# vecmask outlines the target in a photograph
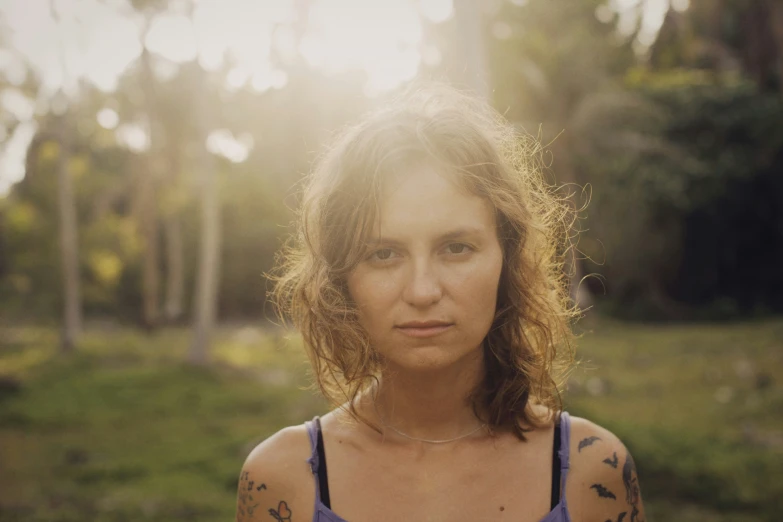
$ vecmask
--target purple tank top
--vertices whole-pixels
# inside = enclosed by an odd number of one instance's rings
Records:
[[[561,428],[560,433],[561,441],[559,450],[561,473],[561,494],[559,503],[539,522],[571,522],[566,501],[565,488],[569,465],[570,418],[567,412],[561,412]],[[309,435],[311,446],[311,456],[307,461],[310,465],[315,482],[315,506],[313,518],[313,522],[348,522],[335,513],[322,502],[318,479],[319,459],[317,447],[318,434],[320,430],[320,419],[316,416],[313,420],[305,423]]]

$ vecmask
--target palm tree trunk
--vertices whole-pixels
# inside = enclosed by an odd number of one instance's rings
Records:
[[[143,243],[142,287],[143,293],[143,321],[146,328],[151,330],[157,327],[160,319],[159,300],[160,284],[159,243],[159,232],[157,198],[156,192],[159,178],[159,171],[160,139],[157,131],[156,110],[156,99],[154,81],[149,52],[144,48],[141,56],[142,72],[142,83],[149,124],[149,136],[150,146],[146,159],[146,170],[140,178],[141,187],[140,192],[142,200],[141,230],[144,238]]]
[[[458,69],[455,73],[456,77],[469,88],[484,99],[489,100],[492,90],[485,49],[482,6],[484,1],[478,0],[454,0],[454,6],[455,18],[457,27]]]
[[[68,124],[68,116],[64,115],[59,118],[58,125],[58,139],[60,147],[57,164],[58,196],[58,207],[59,213],[61,260],[64,296],[63,303],[63,321],[61,337],[61,351],[66,352],[73,352],[82,328],[82,308],[80,287],[78,241],[76,207],[71,176],[68,167],[70,159],[70,144]]]
[[[183,307],[185,276],[184,248],[182,235],[181,216],[182,205],[180,196],[184,189],[181,185],[181,163],[183,150],[178,133],[169,127],[162,126],[166,133],[166,147],[165,154],[167,161],[167,167],[164,180],[166,193],[168,197],[164,197],[163,214],[164,230],[166,246],[166,279],[164,313],[165,319],[169,324],[178,321],[183,313]]]
[[[214,162],[210,161],[206,164],[202,164],[201,211],[202,230],[198,272],[195,297],[195,317],[194,334],[188,358],[189,362],[202,365],[207,363],[212,331],[215,323],[218,282],[220,241],[220,228],[219,205]]]
[[[178,214],[172,212],[164,220],[165,225],[167,270],[166,293],[164,311],[165,317],[168,322],[177,321],[181,316],[183,311],[184,279],[184,266],[183,245],[181,225]]]
[[[142,190],[142,217],[143,250],[142,279],[143,305],[143,318],[144,326],[150,330],[158,326],[160,313],[158,305],[160,280],[159,267],[159,240],[157,211],[154,191],[151,179],[143,179],[144,186]],[[152,175],[148,170],[142,178],[148,178]]]
[[[194,315],[195,321],[192,342],[188,356],[188,361],[193,364],[204,365],[208,363],[209,349],[216,316],[221,241],[218,185],[215,158],[206,150],[206,139],[208,131],[208,119],[205,113],[205,98],[204,89],[205,75],[201,76],[195,88],[200,90],[195,97],[195,104],[199,111],[197,122],[201,142],[199,148],[201,159],[199,166],[201,173],[201,238],[197,278],[196,282]]]

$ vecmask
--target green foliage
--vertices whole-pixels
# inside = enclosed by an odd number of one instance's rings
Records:
[[[783,263],[783,253],[775,246],[783,228],[783,208],[779,196],[783,188],[779,173],[783,168],[783,129],[777,122],[783,120],[783,99],[758,93],[753,85],[734,76],[720,77],[711,74],[680,71],[653,74],[635,71],[628,76],[628,86],[648,99],[664,117],[637,123],[647,145],[607,150],[599,157],[581,155],[578,159],[591,178],[593,199],[588,220],[591,240],[586,241],[585,252],[594,260],[588,267],[611,282],[607,290],[617,304],[613,309],[629,318],[723,318],[783,309],[780,293],[783,278],[775,267]]]
[[[113,132],[97,126],[94,115],[104,107],[116,108],[122,122],[145,121],[149,111],[142,101],[139,68],[130,67],[114,94],[85,88],[73,108],[73,161],[69,162],[76,196],[83,299],[87,317],[112,317],[125,322],[141,321],[142,310],[144,237],[143,218],[152,207],[158,215],[158,249],[159,300],[162,304],[169,273],[165,219],[174,215],[181,225],[184,266],[184,312],[189,314],[200,243],[201,217],[196,198],[204,161],[200,146],[203,141],[196,124],[192,83],[216,81],[193,64],[182,66],[171,80],[156,82],[156,130],[161,141],[154,154],[132,152],[116,142]],[[246,91],[231,93],[207,88],[212,128],[229,128],[236,137],[246,133],[254,144],[249,159],[237,164],[215,157],[221,193],[222,239],[218,311],[222,318],[256,317],[265,314],[267,283],[263,276],[273,265],[274,253],[290,230],[284,227],[293,217],[289,209],[295,205],[294,189],[328,133],[365,109],[372,103],[361,95],[359,81],[344,85],[345,78],[324,78],[313,70],[292,71],[289,92],[269,91],[262,96]],[[55,319],[60,314],[62,297],[58,227],[56,161],[60,150],[52,135],[52,122],[43,117],[38,134],[28,152],[28,170],[25,178],[2,203],[0,234],[4,247],[0,256],[0,316],[28,321]]]
[[[763,39],[769,27],[755,2],[694,0],[686,12],[671,11],[647,62],[634,55],[631,37],[618,37],[618,16],[609,16],[606,0],[532,0],[487,3],[485,31],[494,105],[517,126],[539,136],[548,149],[544,159],[555,181],[577,192],[574,203],[581,208],[591,196],[579,249],[590,258],[584,271],[601,277],[585,281],[596,294],[607,294],[599,309],[633,319],[718,319],[783,310],[783,279],[776,267],[783,264],[780,199],[783,139],[783,102],[774,86],[775,52]],[[267,284],[262,275],[273,265],[273,254],[287,234],[298,183],[329,134],[377,102],[362,96],[362,73],[326,76],[298,61],[274,64],[288,72],[288,86],[263,92],[220,88],[231,66],[209,74],[192,62],[175,67],[152,54],[150,79],[138,62],[130,66],[112,94],[83,85],[69,112],[73,153],[69,166],[76,190],[82,293],[87,316],[112,316],[122,321],[139,321],[142,314],[145,234],[144,218],[152,208],[159,228],[158,299],[161,305],[169,278],[165,219],[173,215],[181,223],[185,311],[189,313],[201,231],[197,194],[204,161],[202,115],[213,129],[226,129],[254,145],[249,157],[239,164],[217,159],[221,190],[222,243],[218,310],[221,318],[257,317],[265,313]],[[55,165],[59,152],[51,114],[38,117],[39,131],[28,152],[26,177],[3,202],[0,217],[0,314],[11,319],[50,320],[59,316],[62,302]],[[134,153],[117,144],[113,131],[98,126],[95,115],[101,108],[115,108],[121,123],[149,121],[156,141],[149,153]],[[438,42],[443,64],[424,69],[423,75],[447,76],[454,62],[454,22],[426,27],[427,37]],[[132,1],[135,10],[149,19],[167,6],[159,0]],[[667,63],[691,68],[666,70]],[[34,81],[24,90],[35,95]]]
[[[637,156],[632,166],[635,180],[642,185],[642,192],[654,204],[663,204],[684,212],[701,208],[725,195],[733,181],[750,179],[778,166],[776,162],[783,147],[783,128],[778,123],[783,117],[783,100],[776,96],[760,94],[753,83],[732,76],[722,77],[696,72],[676,71],[670,73],[631,75],[629,84],[646,95],[669,116],[661,126],[651,131],[661,133],[664,139],[680,150],[680,154],[666,154],[659,151]]]
[[[511,120],[523,124],[532,134],[543,123],[546,140],[565,130],[572,133],[571,118],[584,99],[611,86],[614,77],[632,63],[633,58],[629,42],[617,42],[614,23],[602,23],[595,16],[595,9],[606,2],[599,0],[574,2],[566,0],[531,0],[519,6],[505,1],[488,29],[489,34],[495,34],[495,29],[499,24],[509,27],[509,36],[490,38],[489,45],[495,105]]]

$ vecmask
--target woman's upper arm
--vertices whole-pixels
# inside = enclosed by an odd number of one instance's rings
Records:
[[[236,517],[237,522],[263,522],[277,521],[286,522],[311,520],[313,516],[314,502],[314,487],[312,475],[306,461],[309,456],[309,439],[303,427],[293,427],[282,430],[258,445],[248,456],[241,470],[238,483]]]
[[[633,458],[623,443],[611,432],[591,422],[576,418],[572,424],[571,455],[570,473],[566,490],[571,517],[574,522],[642,522],[646,520],[640,489],[638,476]]]

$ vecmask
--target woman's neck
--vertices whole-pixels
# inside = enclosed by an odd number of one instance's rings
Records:
[[[476,355],[450,367],[431,371],[412,371],[396,367],[386,368],[379,381],[379,387],[367,395],[369,415],[377,420],[381,426],[390,426],[412,438],[431,440],[444,440],[462,436],[481,426],[482,422],[475,415],[469,396],[484,377],[483,358],[479,350]]]

